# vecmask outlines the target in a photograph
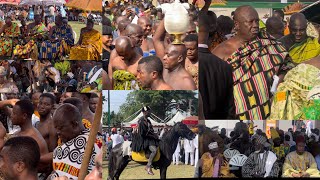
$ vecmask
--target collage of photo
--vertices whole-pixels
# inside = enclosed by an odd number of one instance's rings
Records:
[[[149,179],[206,178],[253,178],[320,177],[320,151],[319,136],[320,120],[320,80],[320,0],[298,0],[259,0],[255,1],[223,0],[144,0],[137,1],[125,0],[108,0],[104,9],[106,20],[103,29],[103,63],[104,71],[102,77],[103,85],[103,129],[105,133],[106,149],[103,158],[103,179]]]
[[[77,179],[81,180],[102,179],[102,165],[103,153],[107,143],[103,140],[102,113],[102,106],[103,98],[101,92],[103,88],[102,76],[104,69],[102,61],[103,38],[102,31],[103,22],[102,18],[104,13],[103,8],[104,2],[100,0],[0,0],[0,180],[62,180]]]
[[[85,180],[219,178],[320,178],[320,0],[99,0],[0,0],[0,180]]]

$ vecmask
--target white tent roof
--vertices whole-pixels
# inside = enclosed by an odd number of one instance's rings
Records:
[[[173,126],[175,123],[180,122],[187,117],[185,116],[179,111],[178,111],[173,118],[166,123],[168,125]]]
[[[137,124],[139,119],[142,117],[143,117],[143,113],[141,112],[131,121],[123,124],[126,126],[129,126],[133,124]],[[155,121],[151,118],[149,117],[148,119],[150,120],[152,125],[155,126],[160,126],[164,125],[163,123],[159,123]]]

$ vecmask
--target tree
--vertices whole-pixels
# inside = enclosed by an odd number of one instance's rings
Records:
[[[167,111],[172,111],[170,110],[177,107],[170,102],[174,99],[178,103],[181,110],[187,111],[189,107],[189,100],[192,100],[192,114],[198,114],[198,95],[197,91],[134,91],[129,93],[126,100],[124,104],[120,106],[120,110],[118,114],[119,116],[123,117],[121,121],[138,111],[145,105],[151,106],[151,112],[160,118],[164,119]]]

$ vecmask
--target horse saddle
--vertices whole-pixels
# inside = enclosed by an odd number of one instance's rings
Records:
[[[145,153],[145,151],[135,152],[133,150],[131,155],[133,160],[137,162],[148,162],[148,159],[150,155],[150,153]],[[153,162],[157,162],[160,158],[160,150],[158,146],[157,151],[155,158],[154,157]]]

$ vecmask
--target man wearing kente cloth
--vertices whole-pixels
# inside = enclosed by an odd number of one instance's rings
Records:
[[[242,167],[242,177],[249,178],[254,178],[273,177],[273,178],[278,177],[278,176],[280,168],[277,161],[276,155],[272,152],[265,149],[268,145],[267,140],[264,136],[258,135],[253,139],[253,140],[255,151],[249,155],[249,156],[245,163]]]
[[[25,58],[38,59],[38,55],[39,51],[38,52],[38,47],[37,43],[40,43],[46,38],[47,34],[47,29],[45,25],[41,22],[41,16],[37,14],[37,15],[34,16],[34,22],[29,24],[28,27],[28,37],[26,37],[26,41],[27,43],[23,45],[17,45],[14,50],[13,57],[17,56],[20,58]]]
[[[250,6],[241,6],[236,9],[234,17],[235,27],[237,35],[217,46],[213,53],[220,58],[228,62],[233,67],[234,97],[237,118],[244,120],[249,119],[259,120],[268,118],[270,114],[270,108],[272,95],[270,89],[273,83],[273,75],[279,75],[281,80],[287,63],[286,55],[288,54],[285,49],[280,43],[273,39],[264,31],[259,32],[259,17],[257,11]]]
[[[300,120],[304,119],[313,120],[318,120],[318,118],[309,113],[304,112],[304,109],[313,111],[317,109],[312,107],[313,99],[308,98],[308,94],[314,89],[318,86],[320,86],[320,56],[317,57],[312,59],[304,62],[298,65],[294,68],[289,71],[284,78],[284,81],[278,85],[276,93],[272,103],[271,110],[271,119],[294,120]]]
[[[71,26],[66,23],[63,22],[63,19],[61,15],[60,15],[56,17],[55,22],[56,25],[52,27],[49,33],[49,40],[45,41],[41,43],[40,50],[39,59],[50,59],[48,60],[57,59],[61,59],[61,55],[69,54],[70,48],[74,45],[74,41],[73,32]]]
[[[70,53],[70,60],[100,60],[100,55],[102,52],[102,36],[100,32],[94,29],[93,30],[94,24],[94,22],[91,16],[89,16],[87,22],[86,27],[81,29],[80,36],[78,43],[73,47],[71,48]]]
[[[320,45],[319,40],[318,38],[310,37],[307,34],[307,21],[305,17],[302,13],[296,13],[291,16],[289,25],[290,33],[290,34],[280,39],[280,41],[286,48],[291,58],[294,63],[298,64],[305,61],[315,57],[319,55],[320,53]]]
[[[90,130],[86,129],[81,121],[82,119],[81,114],[77,107],[73,105],[67,103],[60,106],[55,112],[53,116],[53,123],[57,131],[57,133],[62,142],[62,143],[55,148],[53,152],[53,171],[49,178],[50,179],[54,179],[54,177],[59,177],[66,176],[70,179],[78,180],[78,178],[84,153],[89,139]],[[95,138],[95,141],[92,152],[90,155],[90,162],[88,167],[88,171],[91,172],[95,166],[94,161],[95,157],[101,152],[102,148],[102,139],[98,134]]]
[[[301,178],[310,177],[320,177],[320,173],[318,169],[317,170],[317,165],[315,160],[312,154],[306,151],[305,150],[305,141],[304,136],[301,136],[301,135],[296,138],[297,150],[288,154],[286,157],[283,167],[283,172],[282,177],[297,177]]]
[[[151,167],[153,160],[155,157],[157,152],[157,148],[159,144],[159,140],[158,136],[154,131],[151,122],[148,118],[150,117],[150,107],[146,106],[148,107],[143,107],[142,111],[144,116],[139,119],[138,122],[138,132],[133,136],[132,145],[132,151],[137,152],[143,151],[146,152],[150,152],[148,162],[145,169],[149,175],[154,175],[154,174]]]
[[[0,32],[1,37],[0,40],[0,56],[11,56],[13,43],[13,39],[11,38],[18,37],[20,34],[20,30],[18,24],[12,21],[10,17],[6,17],[5,20],[5,24],[1,27]]]
[[[112,79],[113,89],[116,90],[123,90],[140,89],[140,88],[136,79],[138,72],[138,70],[137,72],[139,60],[143,57],[136,51],[135,52],[135,48],[131,41],[128,37],[118,37],[115,43],[115,49],[117,52],[118,56],[113,59],[110,59],[110,62],[108,68],[109,74],[109,78]]]

